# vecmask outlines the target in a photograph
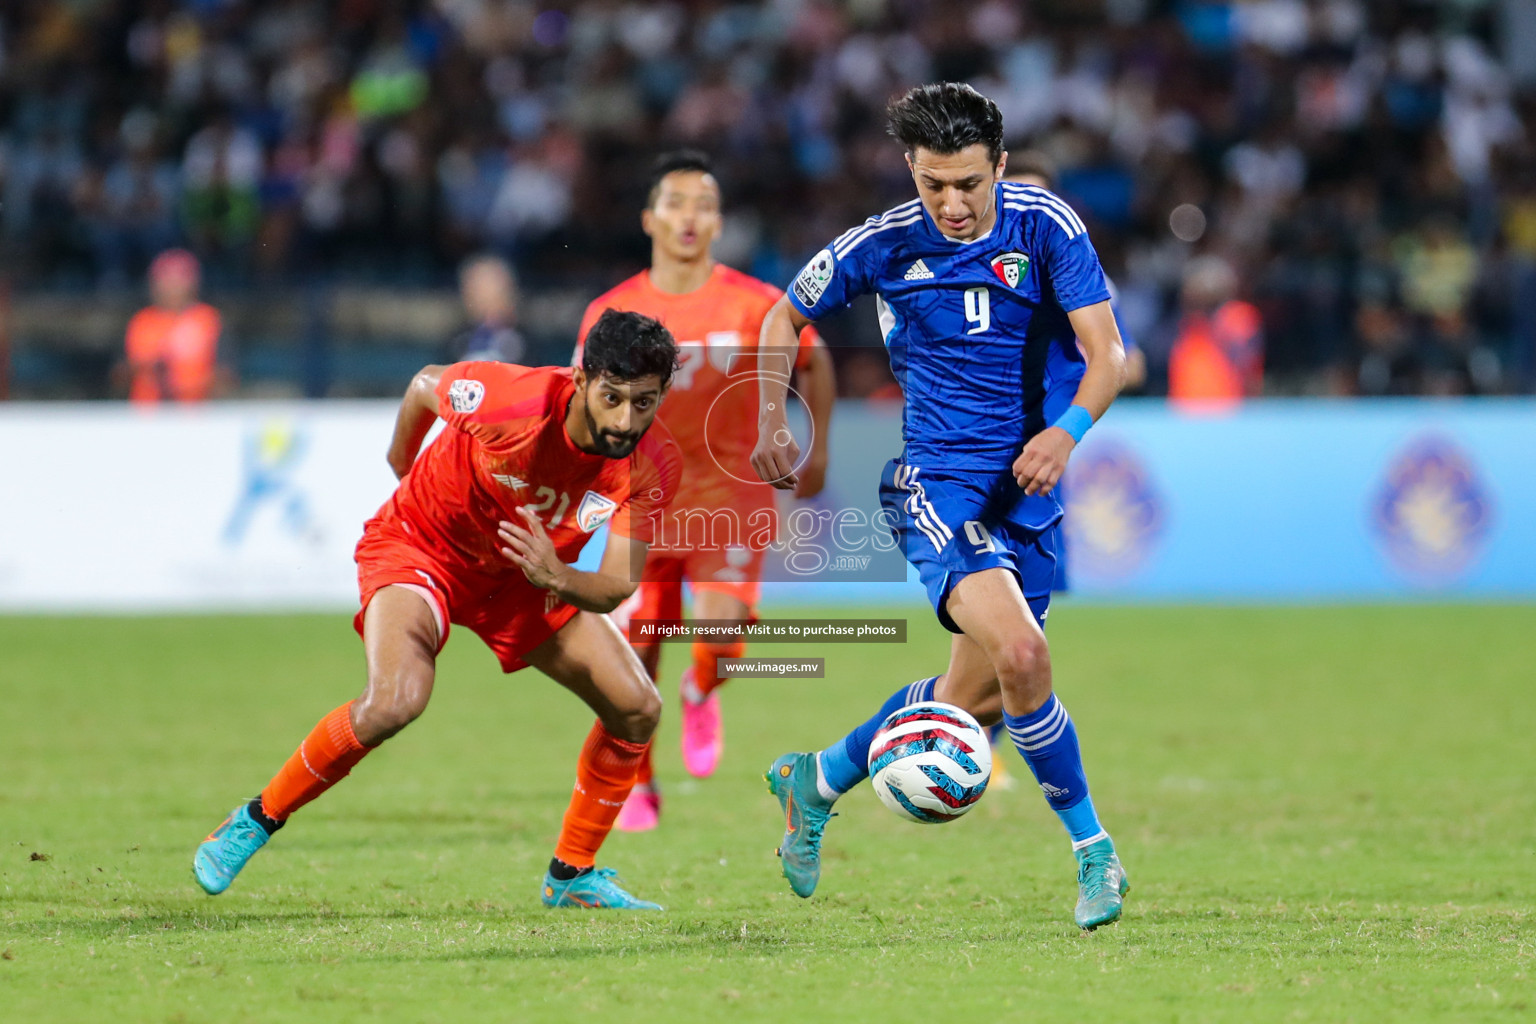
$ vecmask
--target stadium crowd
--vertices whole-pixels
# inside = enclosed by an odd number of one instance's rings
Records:
[[[770,0],[764,3],[613,0],[17,0],[0,14],[0,254],[16,288],[112,288],[136,283],[157,251],[183,244],[202,259],[210,282],[236,288],[346,273],[389,282],[447,286],[460,259],[485,247],[510,256],[530,289],[555,279],[592,281],[593,294],[642,265],[647,251],[636,225],[646,162],[664,144],[701,145],[718,159],[731,217],[719,251],[725,261],[780,284],[837,232],[912,194],[899,151],[884,135],[883,105],[894,92],[927,79],[967,80],[1000,103],[1013,145],[1039,150],[1060,168],[1059,189],[1083,214],[1120,293],[1121,317],[1149,354],[1156,394],[1181,323],[1185,269],[1196,256],[1220,256],[1262,317],[1266,390],[1326,394],[1498,393],[1536,390],[1536,20],[1519,1],[1253,0],[1241,3],[1036,0]]]

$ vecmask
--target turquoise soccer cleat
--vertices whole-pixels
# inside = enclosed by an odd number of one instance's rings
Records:
[[[785,833],[778,851],[782,872],[794,892],[804,899],[814,894],[820,875],[820,846],[825,825],[832,816],[830,803],[821,796],[817,786],[816,753],[789,753],[774,761],[765,777],[771,792],[778,798],[785,815]]]
[[[637,898],[620,887],[615,881],[616,871],[611,868],[596,868],[567,881],[557,880],[547,872],[542,887],[542,902],[548,907],[569,908],[635,910],[663,910],[662,905]]]
[[[250,816],[247,805],[242,804],[233,811],[225,821],[199,845],[194,857],[194,874],[199,885],[210,895],[216,895],[225,891],[252,856],[270,839],[269,833]]]
[[[1080,893],[1074,914],[1075,923],[1084,930],[1091,930],[1119,919],[1122,913],[1123,898],[1130,888],[1128,879],[1110,839],[1106,837],[1075,853],[1079,863],[1078,880]]]

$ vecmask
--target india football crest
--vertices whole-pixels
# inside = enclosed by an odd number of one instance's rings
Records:
[[[1028,255],[1018,251],[1009,251],[998,255],[991,260],[991,266],[1001,281],[1011,288],[1016,288],[1027,273],[1029,262]]]
[[[577,509],[577,526],[584,532],[591,533],[608,520],[618,508],[617,503],[605,496],[589,490],[584,495]]]

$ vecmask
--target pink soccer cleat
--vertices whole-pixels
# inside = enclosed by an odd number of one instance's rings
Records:
[[[643,784],[634,787],[625,802],[615,822],[615,828],[620,831],[629,832],[640,832],[654,830],[658,825],[661,802],[659,794],[651,785]]]
[[[680,702],[682,710],[681,737],[682,758],[687,771],[696,778],[706,778],[713,774],[723,751],[723,725],[718,695],[712,692],[701,701],[695,702],[689,699],[690,692],[697,692],[693,679],[693,670],[691,666],[684,672]]]

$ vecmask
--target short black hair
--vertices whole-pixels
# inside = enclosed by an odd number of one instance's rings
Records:
[[[584,338],[581,365],[590,381],[605,376],[615,381],[630,382],[652,375],[660,376],[663,388],[669,383],[677,366],[679,353],[675,340],[667,328],[657,320],[635,312],[621,311],[609,308],[603,312]]]
[[[662,181],[667,175],[681,171],[696,172],[713,175],[714,171],[712,159],[704,152],[694,149],[679,149],[660,154],[652,163],[649,180],[646,208],[653,206],[659,194]]]
[[[1054,160],[1042,151],[1035,149],[1027,149],[1019,153],[1010,155],[1007,177],[1012,178],[1023,176],[1037,177],[1044,181],[1046,189],[1054,189],[1058,177],[1058,168]]]
[[[920,146],[938,155],[951,155],[976,144],[984,144],[994,165],[1003,151],[1003,120],[997,104],[964,83],[942,82],[915,87],[890,103],[887,109],[889,133],[903,144],[910,153]]]

